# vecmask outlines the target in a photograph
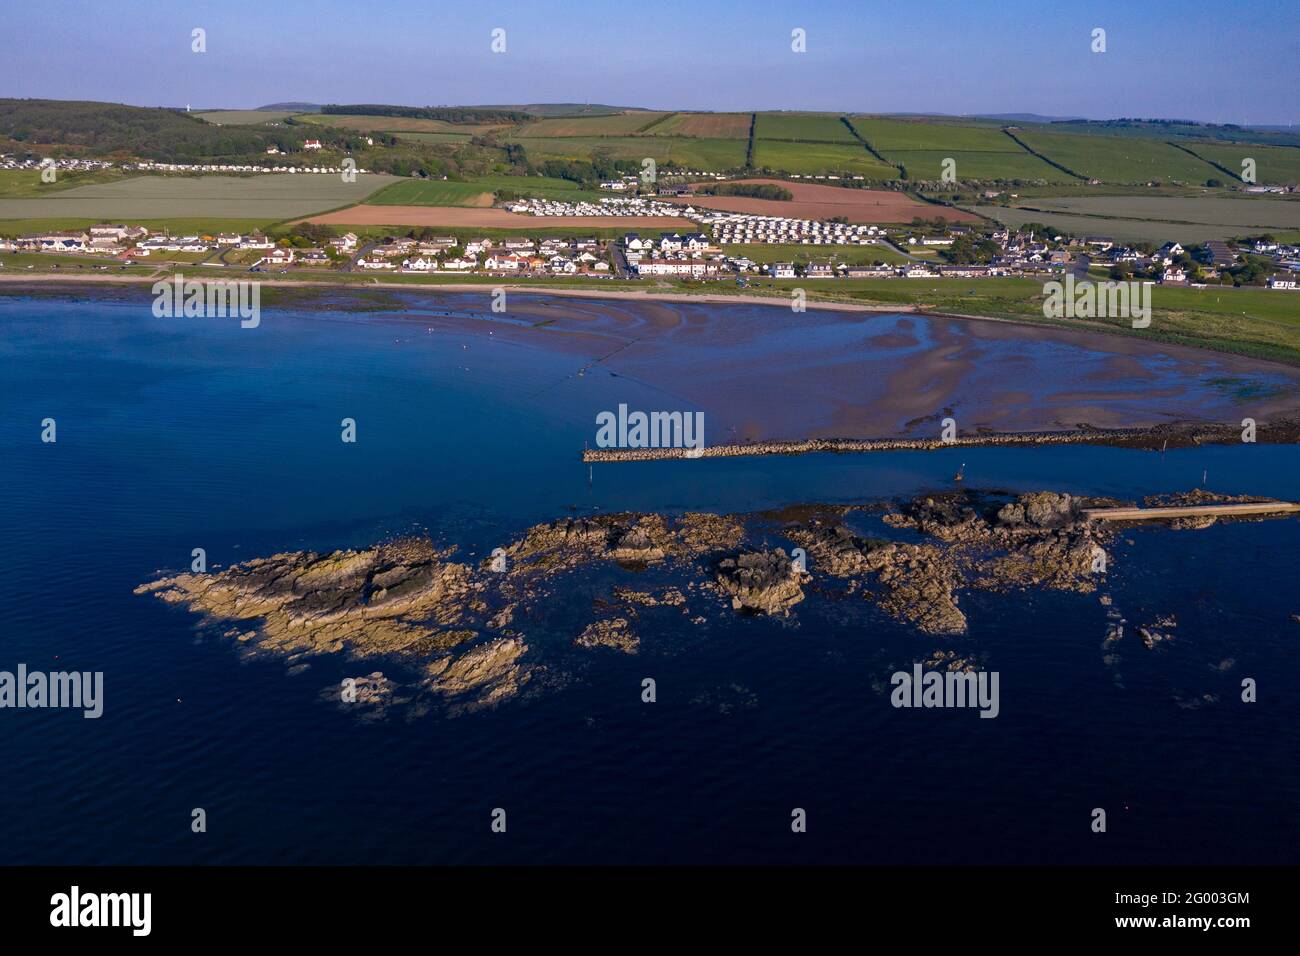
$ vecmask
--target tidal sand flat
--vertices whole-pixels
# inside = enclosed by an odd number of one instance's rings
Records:
[[[422,322],[428,314],[460,331],[493,336],[571,356],[573,372],[560,386],[574,388],[578,377],[612,375],[651,387],[661,395],[664,410],[703,408],[710,444],[815,438],[934,437],[942,418],[953,416],[961,433],[1153,426],[1178,421],[1236,423],[1246,416],[1261,421],[1300,414],[1300,369],[1280,364],[1082,330],[1035,327],[995,321],[813,309],[800,314],[782,306],[590,299],[511,293],[505,315],[493,314],[486,294],[400,294],[391,303],[394,321],[407,309]]]

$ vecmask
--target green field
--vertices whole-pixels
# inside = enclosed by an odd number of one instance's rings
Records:
[[[280,121],[289,116],[299,115],[293,111],[225,110],[200,112],[195,114],[205,121],[218,125],[255,125]]]
[[[1280,199],[1226,198],[1114,197],[1067,197],[1038,199],[1031,204],[1035,207],[1068,213],[1149,221],[1178,222],[1206,225],[1242,227],[1246,229],[1300,228],[1300,202]]]
[[[483,197],[490,197],[491,190],[476,182],[463,182],[436,180],[404,180],[391,184],[368,198],[367,203],[382,205],[464,206],[468,207],[488,205]]]
[[[459,133],[469,135],[477,135],[493,130],[508,130],[514,127],[501,124],[455,124],[433,119],[371,115],[333,114],[308,114],[298,117],[306,123],[364,132],[382,132],[389,133],[410,132]]]
[[[1226,145],[1194,142],[1186,146],[1204,159],[1218,164],[1233,172],[1239,180],[1243,158],[1253,158],[1256,162],[1256,179],[1259,184],[1284,185],[1300,183],[1300,148],[1244,144]],[[1222,174],[1219,178],[1229,182]]]
[[[148,218],[131,220],[131,224],[144,226],[152,231],[180,235],[220,232],[239,233],[249,233],[265,228],[268,224],[265,220],[200,218],[176,218]],[[26,219],[0,220],[0,235],[15,237],[35,233],[86,229],[105,220],[97,218],[40,218]]]
[[[397,180],[392,176],[370,174],[358,176],[355,183],[345,183],[339,175],[311,174],[264,174],[256,177],[212,176],[197,177],[148,175],[106,184],[82,186],[39,198],[0,199],[0,220],[63,219],[85,219],[137,223],[143,220],[184,218],[204,221],[205,217],[252,220],[265,223],[327,211],[361,202],[371,193]]]
[[[885,180],[898,178],[897,168],[881,163],[861,145],[845,145],[818,143],[793,143],[781,141],[760,141],[755,142],[753,161],[754,167],[801,174],[844,173],[862,175],[870,179]]]
[[[925,150],[1010,152],[1019,150],[1015,143],[996,126],[961,125],[933,122],[850,117],[850,121],[859,134],[888,159],[892,159],[892,152],[898,150]]]
[[[626,136],[639,132],[670,114],[663,112],[640,111],[631,113],[584,117],[549,118],[526,124],[518,129],[519,135],[530,137],[571,137]]]
[[[472,137],[467,133],[443,132],[410,132],[400,131],[393,134],[399,139],[418,143],[439,144],[457,144],[468,143]]]
[[[661,165],[671,160],[689,168],[716,171],[743,167],[747,144],[742,140],[700,139],[681,137],[643,137],[580,138],[533,138],[519,137],[514,140],[524,146],[529,156],[535,158],[589,159],[594,150],[602,150],[613,158],[638,160],[651,156]]]
[[[826,114],[805,114],[759,113],[756,118],[755,139],[792,140],[810,142],[830,142],[860,145],[852,133],[837,116]]]
[[[467,206],[485,205],[481,198],[498,190],[507,190],[521,194],[563,200],[596,200],[613,194],[581,189],[568,180],[535,176],[503,176],[484,177],[468,182],[433,180],[402,180],[385,187],[366,201],[371,204],[392,205]]]
[[[888,246],[880,244],[862,246],[783,244],[735,244],[721,247],[729,256],[746,257],[758,263],[788,262],[801,263],[832,260],[852,265],[877,263],[902,264],[908,261],[907,257]]]
[[[1014,227],[1029,223],[1043,223],[1073,235],[1099,235],[1126,242],[1146,241],[1159,244],[1170,241],[1197,243],[1212,239],[1228,239],[1249,230],[1231,226],[1179,223],[1165,221],[1085,216],[1033,209],[993,206],[962,206]]]
[[[944,160],[950,158],[955,161],[955,174],[958,180],[1043,180],[1047,182],[1077,182],[1074,178],[1029,153],[1022,151],[1010,152],[942,150],[893,150],[886,154],[889,159],[904,166],[910,180],[940,180]]]
[[[751,113],[673,113],[644,130],[648,135],[661,136],[681,136],[710,139],[747,139],[751,122]]]
[[[1177,148],[1160,141],[1128,137],[1104,137],[1025,130],[1016,135],[1034,150],[1080,175],[1106,182],[1136,182],[1176,180],[1199,185],[1211,178],[1224,178],[1221,171]]]
[[[54,194],[80,186],[118,181],[127,175],[115,169],[87,171],[56,171],[57,177],[55,183],[46,183],[42,181],[40,172],[36,170],[18,170],[2,169],[0,173],[0,199],[35,198]]]

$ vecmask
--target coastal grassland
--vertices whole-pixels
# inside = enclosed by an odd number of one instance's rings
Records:
[[[138,261],[129,267],[116,260],[88,256],[54,255],[35,253],[0,253],[0,277],[10,276],[18,272],[25,273],[29,271],[35,274],[105,272],[143,276],[151,275],[159,270],[157,264],[150,265]]]
[[[860,246],[834,245],[774,244],[759,243],[727,245],[723,247],[728,255],[746,257],[757,263],[822,261],[828,259],[852,265],[877,263],[902,264],[908,261],[907,257],[888,245],[878,244]]]
[[[397,180],[392,176],[373,174],[358,176],[354,183],[344,183],[339,175],[279,173],[243,176],[141,176],[114,182],[77,187],[57,194],[32,198],[0,199],[0,220],[85,218],[133,222],[153,219],[196,218],[248,219],[269,222],[315,214],[362,202],[368,195]]]
[[[756,140],[785,140],[809,142],[832,142],[859,145],[853,134],[840,120],[838,116],[827,114],[758,113],[756,117],[755,136]]]
[[[518,135],[530,137],[577,137],[628,136],[637,133],[670,114],[665,112],[649,111],[578,117],[546,118],[521,126]]]
[[[692,138],[681,136],[657,136],[590,138],[566,137],[534,138],[519,136],[512,140],[523,145],[531,158],[590,159],[594,151],[601,150],[613,158],[639,160],[649,157],[661,165],[671,162],[694,169],[709,171],[722,171],[742,167],[745,161],[746,147],[744,140]]]
[[[916,120],[876,119],[855,116],[848,119],[862,137],[889,159],[893,158],[890,153],[896,150],[939,150],[968,152],[973,151],[1006,152],[1019,150],[1014,141],[994,125],[970,125]]]
[[[676,136],[709,139],[738,139],[743,140],[748,138],[752,114],[748,113],[679,113],[670,114],[652,125],[644,127],[645,134],[655,136]]]
[[[285,117],[298,115],[298,111],[222,110],[198,112],[194,114],[205,121],[217,125],[255,125],[282,121]]]
[[[1109,182],[1143,182],[1155,180],[1172,180],[1200,184],[1212,178],[1223,179],[1223,173],[1208,163],[1164,142],[1130,137],[1092,136],[1078,134],[1046,132],[1034,129],[1019,131],[1016,136],[1037,152],[1082,176]]]
[[[1259,184],[1280,185],[1300,183],[1300,148],[1239,143],[1235,144],[1215,144],[1191,142],[1185,144],[1186,148],[1206,160],[1224,167],[1240,178],[1243,158],[1253,158],[1256,162],[1256,177]]]
[[[958,180],[989,180],[1002,179],[1043,180],[1047,182],[1078,182],[1075,178],[1026,151],[957,150],[891,150],[886,155],[890,160],[903,166],[910,180],[941,180],[944,160],[951,158],[955,163],[955,174]],[[1007,144],[1015,145],[1008,139]]]
[[[898,173],[896,169],[879,161],[860,145],[756,140],[753,159],[754,167],[801,174],[850,173],[876,180],[897,179]]]
[[[82,171],[58,170],[56,181],[52,183],[42,182],[40,170],[0,169],[0,199],[38,198],[81,186],[115,182],[127,178],[127,174],[117,169],[93,170]]]

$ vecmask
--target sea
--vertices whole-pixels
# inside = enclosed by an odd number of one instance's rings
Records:
[[[240,329],[237,319],[155,318],[145,295],[78,293],[0,296],[0,669],[102,671],[103,716],[86,720],[78,710],[0,709],[0,864],[1296,863],[1300,834],[1300,520],[1221,524],[1197,531],[1127,530],[1111,555],[1104,606],[1096,594],[963,591],[969,636],[927,639],[863,601],[805,600],[785,619],[720,614],[643,634],[638,655],[576,648],[562,626],[540,625],[528,642],[549,676],[537,690],[476,713],[403,715],[369,723],[322,701],[322,690],[373,666],[326,656],[291,674],[284,661],[245,659],[217,627],[133,589],[188,566],[201,547],[212,570],[275,552],[364,547],[398,534],[430,534],[475,561],[535,523],[569,515],[624,511],[756,512],[800,503],[890,500],[947,488],[962,465],[968,486],[1013,492],[1046,489],[1127,499],[1198,487],[1300,500],[1300,447],[1260,444],[1151,451],[1085,446],[583,464],[599,410],[663,405],[654,383],[576,367],[574,355],[445,322],[417,296],[383,309],[332,299],[264,308],[258,329]],[[975,651],[1000,677],[1000,713],[891,707],[889,674],[942,648]],[[1174,617],[1173,639],[1151,651],[1131,639],[1109,659],[1103,646],[1112,607],[1134,628]],[[610,576],[636,587],[639,571],[618,568],[575,588],[574,606],[596,598]],[[357,441],[339,440],[345,418],[355,421]],[[46,418],[56,422],[56,442],[41,441]],[[658,688],[653,704],[641,699],[645,677]]]

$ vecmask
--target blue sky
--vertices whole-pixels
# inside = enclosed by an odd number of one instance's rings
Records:
[[[290,0],[187,2],[46,2],[9,4],[0,33],[0,95],[202,107],[250,107],[278,101],[401,103],[411,105],[587,101],[668,109],[812,109],[885,112],[1002,113],[1189,118],[1213,122],[1300,123],[1300,2],[1273,2],[994,0],[932,0],[928,2],[712,0],[613,3],[373,0],[369,3]],[[506,29],[506,54],[492,54],[489,35],[496,26]],[[207,53],[191,53],[191,29],[207,30]],[[791,29],[807,31],[807,53],[790,52]],[[1107,52],[1090,52],[1093,28],[1106,29]]]

